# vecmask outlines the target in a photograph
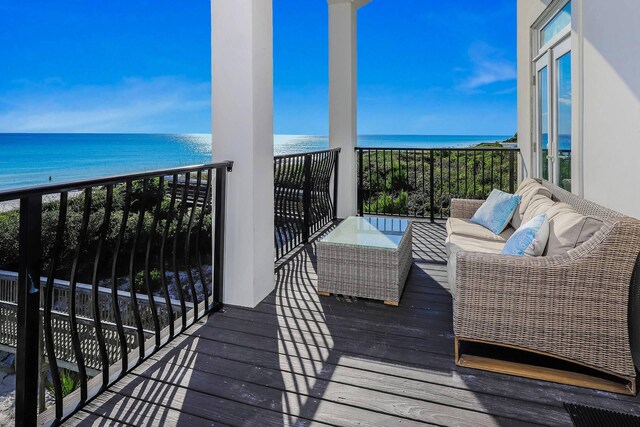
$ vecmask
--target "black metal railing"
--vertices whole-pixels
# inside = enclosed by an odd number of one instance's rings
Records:
[[[358,205],[359,214],[403,216],[434,219],[447,217],[449,213],[449,203],[452,198],[486,198],[493,188],[514,193],[517,177],[517,168],[518,148],[504,148],[427,149],[411,148],[363,148],[357,147]]]
[[[340,148],[322,151],[296,154],[274,157],[274,190],[275,240],[276,260],[280,259],[300,244],[308,241],[309,237],[336,218],[336,201],[338,181],[338,163]],[[333,178],[333,188],[330,186]]]
[[[3,290],[0,306],[3,321],[0,332],[3,348],[16,348],[16,425],[58,424],[203,316],[222,307],[226,177],[233,162],[211,164],[0,192],[0,267]],[[51,393],[55,404],[47,408],[45,392]]]

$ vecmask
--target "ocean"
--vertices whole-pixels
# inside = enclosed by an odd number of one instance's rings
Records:
[[[52,183],[59,183],[98,177],[161,169],[211,162],[211,134],[0,134],[0,190]],[[502,135],[461,136],[366,135],[358,137],[358,145],[365,147],[414,148],[466,147],[485,142],[502,141],[510,136]],[[321,136],[295,135],[274,135],[274,155],[328,149],[328,138]]]

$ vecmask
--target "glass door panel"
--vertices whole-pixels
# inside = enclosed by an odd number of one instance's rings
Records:
[[[549,88],[548,67],[544,65],[538,72],[538,127],[539,149],[538,161],[540,173],[543,179],[550,180],[549,171],[549,130]]]
[[[557,113],[557,123],[556,127],[557,131],[557,174],[558,178],[556,184],[571,192],[571,160],[572,126],[571,58],[571,52],[569,51],[556,59],[557,81],[557,92],[555,106]]]
[[[572,166],[572,92],[571,35],[571,1],[564,1],[557,6],[563,6],[556,14],[540,31],[539,52],[534,59],[534,102],[535,122],[533,126],[534,147],[536,163],[533,168],[536,175],[571,192]]]

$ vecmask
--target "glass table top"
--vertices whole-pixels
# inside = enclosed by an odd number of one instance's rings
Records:
[[[321,239],[321,242],[390,249],[397,249],[400,242],[410,222],[409,220],[390,218],[366,217],[349,217],[343,221],[332,231],[328,235]]]

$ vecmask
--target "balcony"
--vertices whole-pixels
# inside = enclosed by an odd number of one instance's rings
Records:
[[[452,301],[446,282],[443,223],[426,221],[418,223],[414,231],[414,264],[399,308],[386,307],[381,303],[344,297],[321,298],[316,295],[315,242],[304,245],[276,273],[277,289],[254,309],[230,307],[189,329],[168,348],[160,352],[73,417],[69,425],[119,422],[137,425],[163,424],[296,425],[321,424],[344,425],[529,425],[572,425],[564,402],[628,412],[639,403],[636,398],[455,367],[452,322]]]
[[[316,248],[318,240],[335,228],[340,149],[274,158],[275,288],[255,309],[223,304],[225,244],[225,192],[230,162],[0,193],[0,201],[20,200],[20,253],[15,272],[2,272],[2,348],[17,353],[17,418],[21,424],[108,425],[300,425],[319,424],[342,425],[571,425],[571,418],[583,405],[634,415],[638,410],[638,397],[476,370],[455,365],[452,290],[447,277],[445,219],[450,215],[452,198],[484,198],[493,187],[514,191],[518,150],[491,147],[482,149],[357,149],[358,210],[363,214],[413,219],[413,262],[399,307],[387,307],[382,302],[341,295],[318,297]],[[74,232],[65,228],[75,217],[81,227]],[[75,389],[66,389],[69,377],[75,380]],[[44,376],[29,366],[40,366]]]

